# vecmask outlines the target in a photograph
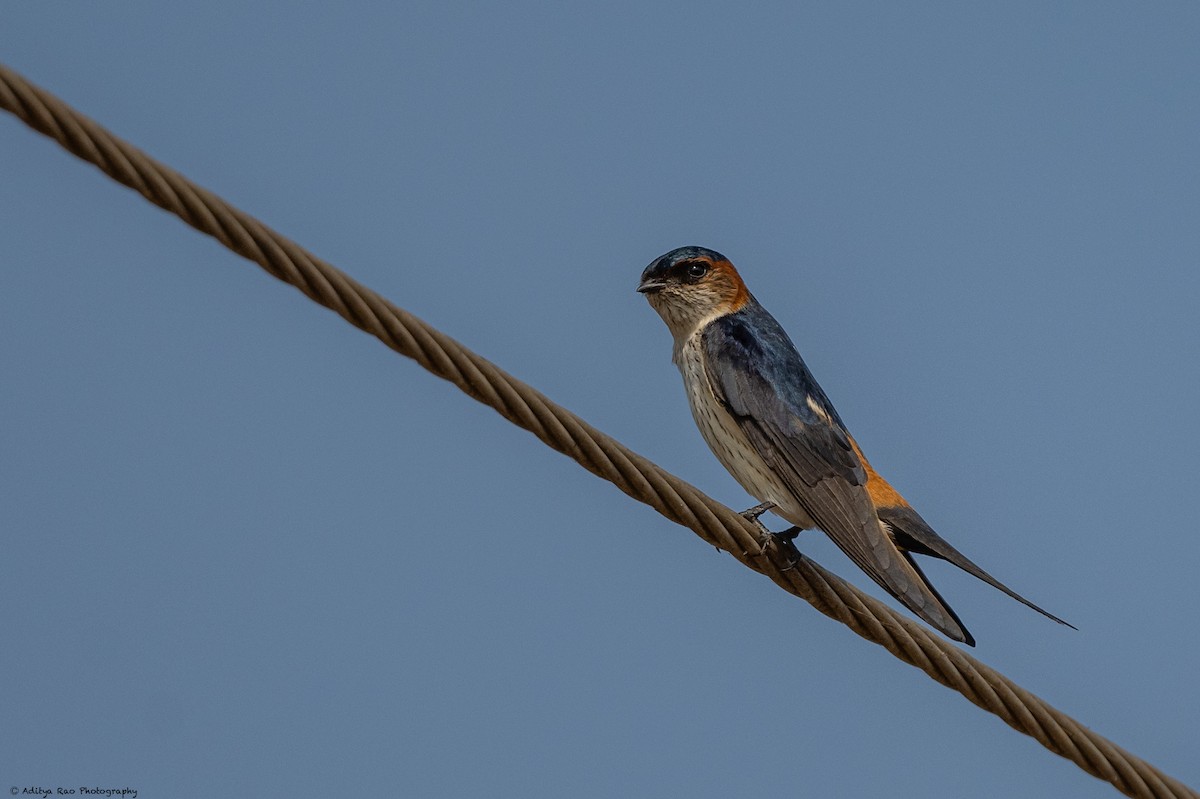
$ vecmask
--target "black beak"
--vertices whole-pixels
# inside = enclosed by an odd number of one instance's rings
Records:
[[[662,281],[651,278],[646,278],[642,280],[637,288],[637,292],[645,294],[650,293],[655,293],[665,288],[666,284]]]

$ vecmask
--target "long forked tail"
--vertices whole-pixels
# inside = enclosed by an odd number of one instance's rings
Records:
[[[948,614],[957,626],[957,630],[950,624],[938,620],[904,602],[919,615],[939,629],[945,634],[960,641],[968,646],[974,647],[976,642],[973,636],[966,628],[957,614],[945,600],[929,580],[908,552],[901,549],[900,554],[920,579],[926,589],[940,604],[940,610]],[[955,634],[960,631],[961,637]]]
[[[935,532],[911,506],[877,507],[880,520],[890,529],[897,545],[904,551],[937,557],[949,562],[1057,623],[1076,629],[1073,625],[1045,610],[1017,593],[984,570],[960,552]]]
[[[933,586],[908,553],[896,545],[887,527],[875,515],[870,507],[869,528],[864,529],[867,544],[852,536],[829,534],[830,539],[866,574],[893,597],[924,621],[953,640],[974,646],[975,640],[956,613]],[[819,527],[822,520],[816,518]]]

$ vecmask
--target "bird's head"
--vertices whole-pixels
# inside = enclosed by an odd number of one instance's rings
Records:
[[[676,249],[657,258],[643,271],[638,289],[664,320],[677,340],[685,338],[698,328],[717,318],[741,309],[750,299],[750,294],[740,276],[730,261],[715,251],[700,247],[690,246]]]

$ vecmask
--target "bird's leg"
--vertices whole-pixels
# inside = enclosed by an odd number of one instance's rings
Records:
[[[794,541],[803,530],[797,526],[792,526],[790,529],[778,532],[772,533],[770,534],[782,540],[790,542]]]
[[[757,522],[760,516],[764,513],[771,510],[776,507],[774,502],[767,501],[741,512],[740,515],[752,522]]]
[[[777,504],[767,501],[741,512],[740,515],[756,525],[763,534],[772,536],[784,541],[792,542],[802,532],[802,528],[795,526],[777,533],[769,531],[760,521],[761,515],[775,508]]]
[[[760,550],[760,554],[765,554],[765,546],[761,543],[764,539],[772,534],[760,520],[760,516],[776,506],[774,502],[766,501],[744,511],[740,512],[740,515],[755,526],[759,530]],[[743,551],[743,556],[749,557],[749,553]]]

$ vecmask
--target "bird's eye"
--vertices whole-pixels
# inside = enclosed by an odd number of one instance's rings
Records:
[[[709,269],[708,264],[701,262],[693,262],[687,266],[686,273],[690,280],[698,280],[702,278],[708,273]]]

